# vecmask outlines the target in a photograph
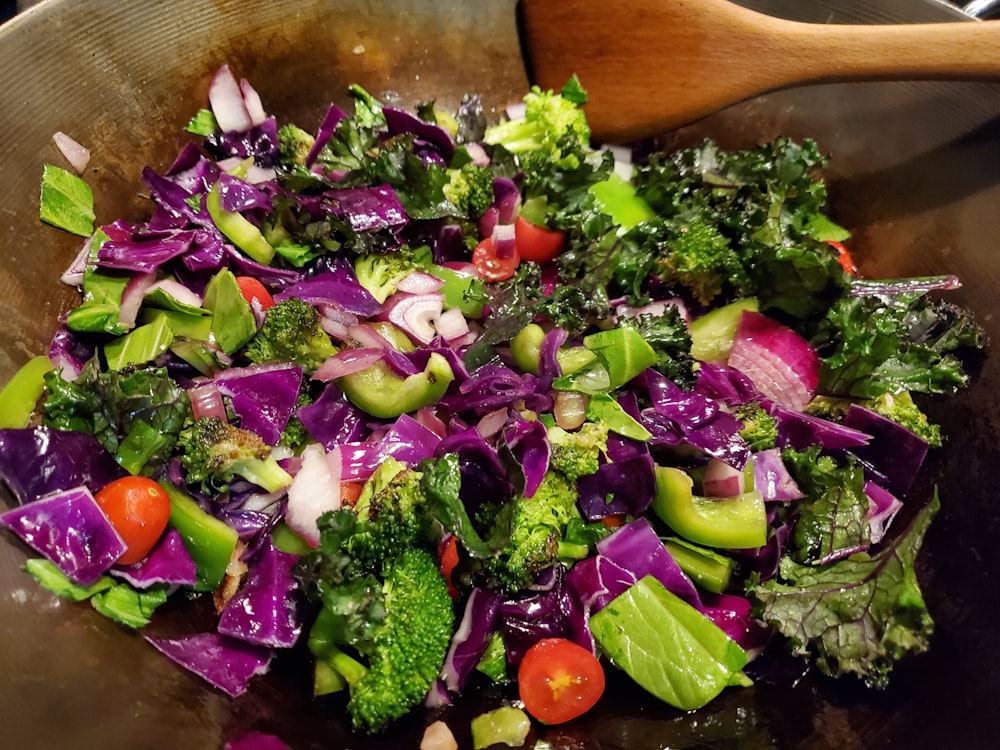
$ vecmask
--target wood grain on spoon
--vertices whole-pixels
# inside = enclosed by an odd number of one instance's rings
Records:
[[[574,72],[590,96],[585,110],[597,141],[624,140],[661,133],[758,94],[803,83],[904,79],[980,79],[1000,77],[1000,21],[898,25],[848,25],[800,23],[770,17],[721,0],[522,0],[523,39],[531,80],[544,88],[558,90]]]

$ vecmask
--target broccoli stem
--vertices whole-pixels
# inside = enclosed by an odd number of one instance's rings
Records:
[[[264,459],[248,458],[237,460],[233,465],[233,471],[253,483],[261,487],[270,493],[278,490],[286,486],[291,482],[292,478],[277,462],[271,455]]]
[[[558,547],[557,558],[565,560],[581,560],[587,557],[589,553],[589,547],[585,544],[574,543],[561,540],[558,543]]]

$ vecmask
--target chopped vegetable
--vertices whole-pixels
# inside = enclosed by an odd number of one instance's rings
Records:
[[[159,540],[165,529],[170,515],[170,501],[165,491],[153,480],[143,477],[133,476],[116,480],[105,486],[93,496],[127,546],[127,551],[118,558],[117,563],[123,565],[132,565],[146,557]]]
[[[558,638],[550,638],[539,641],[527,651],[518,668],[518,682],[519,694],[527,712],[537,719],[547,724],[557,724],[569,721],[585,713],[594,706],[604,691],[605,677],[603,668],[594,654],[573,642]]]

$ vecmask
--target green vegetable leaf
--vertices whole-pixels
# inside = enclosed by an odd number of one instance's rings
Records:
[[[457,456],[452,453],[436,461],[422,463],[420,469],[423,473],[421,487],[428,500],[431,513],[439,520],[446,530],[454,533],[472,557],[483,559],[492,557],[496,549],[500,548],[505,540],[483,539],[470,518],[459,495],[461,487],[461,475]]]
[[[660,699],[682,710],[692,710],[705,705],[729,685],[747,683],[740,671],[747,661],[747,654],[717,626],[688,604],[670,592],[652,576],[646,576],[590,618],[591,630],[603,652],[642,687]]]
[[[189,122],[185,129],[189,133],[201,136],[208,136],[214,133],[219,127],[213,112],[209,109],[202,108],[198,110]]]
[[[73,582],[48,559],[35,558],[25,561],[24,570],[32,576],[44,588],[57,596],[79,602],[87,599],[114,586],[114,582],[109,576],[102,576],[94,583],[88,586],[82,586]]]
[[[154,611],[168,599],[167,584],[158,584],[141,591],[124,584],[117,584],[93,596],[90,601],[95,610],[117,622],[131,628],[138,629],[148,624]]]
[[[637,440],[646,441],[650,439],[651,434],[647,429],[624,410],[616,399],[605,393],[599,393],[592,396],[587,406],[586,419],[606,425],[609,431]]]
[[[93,194],[89,185],[80,178],[65,170],[46,163],[43,168],[40,201],[40,219],[56,227],[84,237],[91,235],[94,230],[95,215]]]
[[[160,317],[149,323],[135,328],[127,334],[105,345],[104,350],[109,369],[120,370],[129,365],[137,365],[150,362],[168,350],[175,338],[166,318]]]
[[[212,332],[218,345],[227,354],[234,353],[249,341],[258,330],[252,310],[240,291],[234,275],[231,271],[225,270],[215,275],[206,288],[203,305],[213,313]]]
[[[914,569],[914,561],[930,522],[941,506],[936,491],[931,501],[922,508],[905,531],[873,556],[856,556],[819,567],[801,565],[786,557],[781,560],[779,578],[750,586],[747,594],[756,601],[755,615],[788,637],[793,654],[815,657],[815,663],[824,673],[835,676],[851,672],[872,686],[884,686],[894,662],[909,652],[920,653],[926,649],[934,624],[925,606]]]

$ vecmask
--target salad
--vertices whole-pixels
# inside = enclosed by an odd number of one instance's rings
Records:
[[[487,682],[499,683],[510,700],[473,723],[476,746],[523,743],[532,724],[571,722],[599,701],[607,670],[621,670],[649,693],[682,711],[699,709],[725,690],[751,686],[777,652],[808,668],[884,687],[896,660],[927,649],[933,626],[913,565],[939,500],[907,497],[927,452],[946,441],[914,400],[963,388],[988,342],[969,312],[941,299],[957,278],[862,279],[846,246],[850,234],[826,215],[825,160],[816,143],[785,139],[733,154],[709,142],[671,154],[591,146],[581,83],[572,78],[559,93],[532,89],[502,122],[488,123],[478,98],[470,94],[454,114],[428,103],[409,113],[352,86],[353,112],[331,105],[315,133],[270,117],[254,88],[223,65],[188,129],[193,137],[166,171],[142,170],[152,209],[146,222],[96,225],[92,194],[73,171],[45,165],[40,218],[86,239],[61,281],[81,289],[81,302],[66,314],[47,354],[29,361],[0,393],[0,474],[16,504],[0,516],[3,525],[41,555],[24,567],[41,585],[141,632],[165,602],[211,597],[216,627],[174,638],[145,635],[151,646],[234,698],[293,649],[309,651],[315,695],[345,713],[358,733],[382,733],[413,711],[434,712]],[[427,732],[448,747],[449,728],[431,722]]]

